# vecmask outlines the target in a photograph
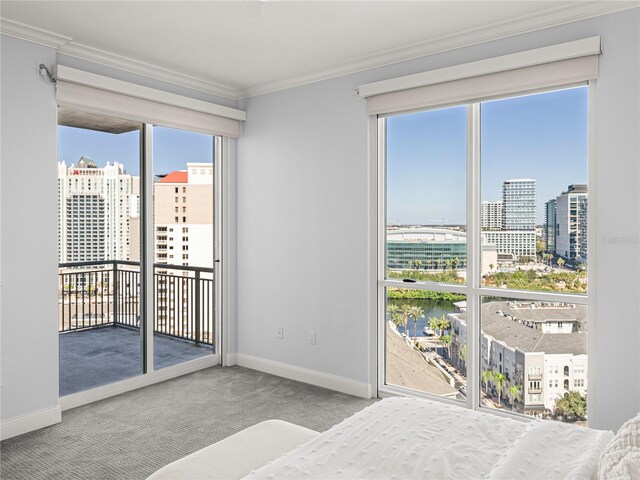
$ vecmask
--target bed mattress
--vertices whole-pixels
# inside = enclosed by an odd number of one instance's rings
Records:
[[[589,479],[595,475],[600,454],[613,436],[611,432],[588,429],[549,421],[521,421],[428,400],[395,397],[382,400],[347,419],[314,439],[256,470],[244,478],[251,479],[279,479],[283,478],[326,479],[332,478],[355,479],[364,478],[387,479],[442,478],[461,479],[543,479],[562,478]]]

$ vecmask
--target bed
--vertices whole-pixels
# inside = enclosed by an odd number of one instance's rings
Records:
[[[395,397],[385,399],[368,407],[321,434],[282,421],[270,421],[259,424],[169,465],[148,478],[155,480],[188,480],[233,478],[260,479],[417,479],[595,479],[601,453],[614,436],[612,432],[582,428],[557,422],[538,420],[524,421],[483,412],[471,411],[463,407],[421,399]],[[243,452],[235,457],[228,452]],[[224,476],[219,467],[225,464]]]
[[[397,397],[382,400],[347,419],[324,433],[249,474],[246,479],[324,479],[333,478],[356,479],[364,478],[387,479],[442,478],[461,479],[549,479],[556,478],[589,479],[595,477],[600,454],[614,435],[610,432],[589,429],[548,421],[525,421],[474,411],[433,401]]]

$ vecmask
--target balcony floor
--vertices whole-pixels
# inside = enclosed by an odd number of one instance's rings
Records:
[[[109,326],[92,329],[59,334],[60,376],[60,397],[70,394],[133,377],[140,374],[140,334],[139,330],[122,327]],[[155,334],[154,339],[154,369],[159,369],[212,354],[213,350],[211,346],[198,346],[190,342]]]

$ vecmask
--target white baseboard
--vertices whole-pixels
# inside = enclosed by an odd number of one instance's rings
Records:
[[[61,408],[59,405],[54,407],[37,411],[29,414],[17,417],[11,418],[0,423],[0,440],[4,440],[12,437],[26,433],[61,422]]]
[[[220,356],[217,354],[207,356],[186,362],[154,371],[149,373],[99,387],[65,396],[60,398],[60,406],[63,411],[81,406],[144,387],[217,365],[220,363]]]
[[[343,393],[365,398],[373,398],[373,387],[369,384],[342,377],[284,363],[265,359],[244,354],[238,353],[236,356],[237,364],[241,366],[290,379],[322,387]]]
[[[226,362],[225,362],[224,366],[232,366],[237,365],[237,354],[235,353],[230,353],[229,355],[228,353],[225,357]]]

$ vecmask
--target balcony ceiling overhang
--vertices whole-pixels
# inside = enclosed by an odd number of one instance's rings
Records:
[[[327,2],[252,1],[167,2],[56,1],[3,1],[2,6],[2,33],[56,47],[61,53],[211,94],[234,99],[265,93],[449,50],[638,6],[638,1],[423,1],[345,1]]]

